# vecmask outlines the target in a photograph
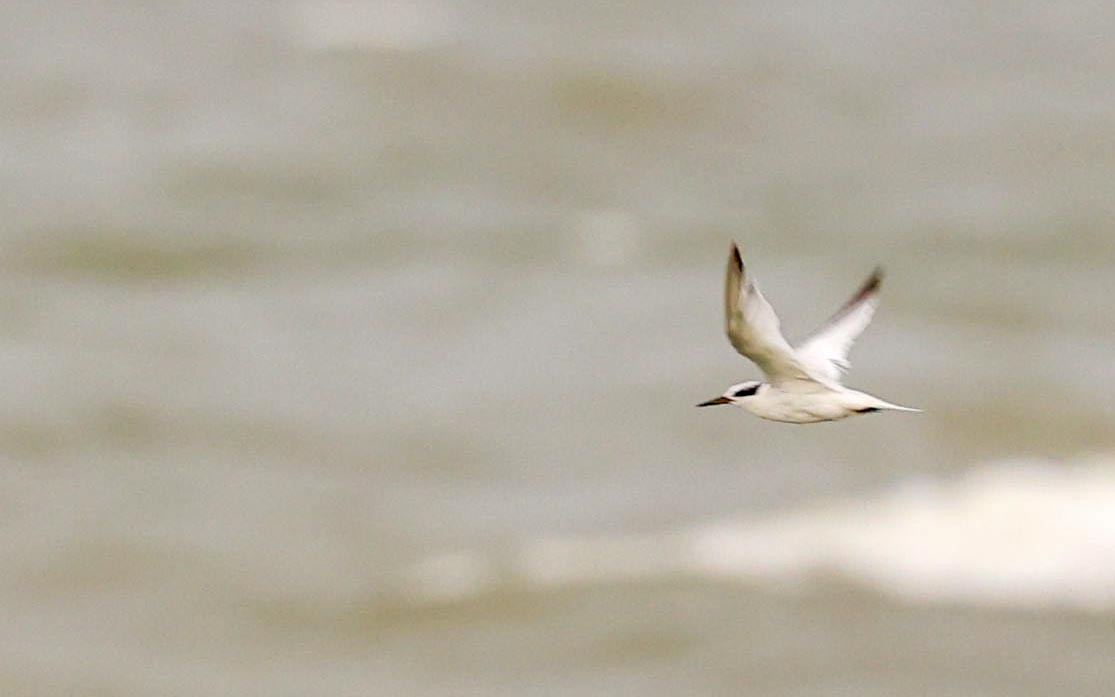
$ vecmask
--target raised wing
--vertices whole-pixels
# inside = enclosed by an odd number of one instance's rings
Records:
[[[797,358],[811,374],[822,380],[839,383],[843,373],[849,368],[848,355],[855,340],[871,322],[879,302],[878,293],[883,276],[881,268],[877,268],[852,298],[823,325],[801,344],[796,351]]]
[[[800,380],[813,381],[811,374],[798,359],[794,350],[782,335],[780,329],[780,322],[772,307],[759,290],[752,279],[746,275],[738,247],[733,243],[731,247],[727,267],[725,289],[725,310],[726,332],[730,342],[737,351],[755,363],[763,372],[771,384],[778,385]]]

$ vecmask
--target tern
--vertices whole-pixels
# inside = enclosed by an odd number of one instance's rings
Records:
[[[922,410],[892,404],[871,395],[844,387],[841,382],[843,373],[850,367],[847,356],[853,343],[869,324],[876,310],[882,271],[878,267],[852,298],[823,325],[795,349],[782,335],[778,316],[745,269],[738,246],[734,243],[730,247],[725,286],[725,312],[726,332],[732,346],[761,369],[767,381],[749,381],[733,385],[721,396],[697,405],[701,407],[726,404],[740,407],[764,419],[799,424],[839,420],[853,415],[889,410],[918,412]]]

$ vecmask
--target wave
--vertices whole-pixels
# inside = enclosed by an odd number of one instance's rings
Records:
[[[406,593],[414,600],[458,599],[508,585],[548,588],[577,584],[651,581],[679,577],[739,582],[783,589],[809,588],[837,578],[908,602],[942,602],[1029,608],[1065,607],[1101,611],[1115,608],[1115,457],[1090,457],[1071,462],[1013,460],[982,464],[956,479],[908,483],[864,499],[814,505],[760,517],[742,518],[652,535],[552,538],[531,541],[502,556],[460,551],[429,558],[406,572]]]

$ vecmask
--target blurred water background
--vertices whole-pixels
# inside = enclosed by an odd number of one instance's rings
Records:
[[[625,2],[586,5],[428,0],[204,2],[0,4],[0,561],[0,693],[7,695],[1106,695],[1115,683],[1115,81],[1115,10],[1101,3]],[[854,353],[850,385],[927,410],[798,428],[692,405],[757,372],[721,336],[722,258],[735,237],[794,340],[825,318],[878,262],[889,270],[880,312]]]

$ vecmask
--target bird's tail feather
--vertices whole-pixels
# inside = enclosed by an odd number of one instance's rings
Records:
[[[923,410],[917,408],[907,407],[881,401],[877,407],[883,409],[917,413],[923,413]]]

